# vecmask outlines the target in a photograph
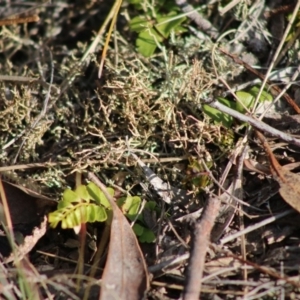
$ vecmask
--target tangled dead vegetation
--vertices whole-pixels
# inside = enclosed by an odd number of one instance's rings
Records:
[[[283,34],[299,1],[289,1],[287,5],[241,1],[231,9],[228,2],[199,5],[197,1],[123,1],[99,78],[100,55],[105,47],[107,28],[101,28],[111,14],[111,3],[100,1],[64,2],[36,4],[7,1],[0,9],[1,20],[0,65],[0,170],[6,191],[16,243],[25,247],[27,235],[31,237],[27,248],[13,268],[29,273],[28,287],[21,287],[9,263],[17,258],[18,252],[12,252],[6,238],[0,241],[0,251],[4,258],[0,266],[5,276],[0,277],[1,286],[14,286],[11,290],[0,289],[0,294],[7,298],[19,299],[30,290],[35,299],[66,297],[72,299],[99,298],[99,287],[108,247],[101,239],[106,233],[103,224],[87,224],[85,243],[70,230],[51,229],[36,220],[54,210],[57,202],[67,188],[73,188],[84,181],[88,172],[96,174],[106,185],[114,188],[117,198],[123,195],[137,195],[144,201],[140,210],[148,227],[156,236],[155,243],[141,243],[142,255],[152,276],[146,299],[178,299],[183,292],[184,299],[198,299],[197,292],[189,298],[189,289],[196,285],[203,299],[272,299],[281,297],[299,299],[299,216],[281,198],[274,173],[265,163],[270,153],[263,153],[249,125],[207,108],[201,100],[209,98],[218,99],[230,107],[241,101],[236,91],[249,92],[250,86],[261,87],[263,80],[257,81],[256,74],[247,72],[239,61],[226,53],[240,57],[248,65],[256,65],[264,75],[270,64],[281,72],[271,73],[269,87],[263,91],[274,100],[281,91],[290,97],[297,108],[299,89],[286,79],[292,77],[294,84],[299,78],[295,69],[299,61],[298,25],[300,16],[296,14],[287,39]],[[298,118],[282,100],[278,100],[275,109],[263,120],[286,134],[297,134]],[[286,175],[298,168],[299,154],[298,147],[267,138]],[[133,30],[131,20],[146,17],[146,25],[159,23],[148,31],[155,42],[154,55],[142,56],[141,33]],[[163,27],[167,13],[180,19],[169,32]],[[253,119],[254,106],[243,105],[243,113]],[[35,207],[21,223],[16,216],[29,208]],[[286,41],[274,61],[273,56],[281,40]],[[142,210],[145,203],[156,202],[157,208]],[[77,275],[71,276],[78,260],[87,264],[77,266]],[[92,267],[97,252],[102,252],[102,258]],[[197,264],[196,276],[190,265],[193,261]],[[274,90],[272,85],[289,85],[286,91],[284,86]],[[160,189],[169,186],[167,195]],[[201,281],[192,283],[197,275]],[[2,236],[9,235],[4,227]]]

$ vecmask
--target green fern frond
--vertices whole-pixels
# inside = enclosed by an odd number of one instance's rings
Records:
[[[61,222],[62,229],[73,228],[81,224],[89,222],[95,222],[97,221],[102,222],[106,221],[107,217],[106,209],[110,207],[108,201],[101,190],[94,184],[90,184],[86,186],[84,185],[79,186],[75,191],[68,189],[64,191],[62,199],[58,204],[57,210],[49,214],[49,220],[50,226],[54,228]],[[110,194],[113,195],[115,190],[109,189]]]

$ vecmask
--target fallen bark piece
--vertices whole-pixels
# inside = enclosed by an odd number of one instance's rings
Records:
[[[273,177],[279,184],[280,186],[279,192],[283,199],[292,207],[300,213],[300,176],[287,170],[281,166],[275,157],[265,137],[260,132],[256,131],[257,136],[261,142],[265,150],[268,155],[270,163],[270,170]]]

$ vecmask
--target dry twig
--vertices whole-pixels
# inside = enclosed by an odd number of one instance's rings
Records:
[[[200,219],[195,225],[194,234],[193,232],[194,237],[189,261],[188,266],[186,277],[186,282],[183,297],[184,300],[190,300],[199,299],[199,296],[201,288],[201,283],[205,260],[207,250],[210,240],[210,234],[214,224],[215,220],[218,216],[220,205],[220,201],[217,197],[211,196],[208,200],[205,207]]]

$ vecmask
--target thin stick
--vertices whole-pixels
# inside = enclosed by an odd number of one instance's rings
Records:
[[[291,29],[291,27],[299,11],[300,4],[300,0],[298,0],[293,12],[293,14],[290,21],[289,22],[284,33],[273,57],[264,79],[262,83],[259,91],[256,97],[255,103],[254,107],[256,107],[258,102],[260,98],[264,88],[268,80],[268,78],[272,70],[275,66],[275,62],[277,59],[289,33]]]
[[[203,104],[206,104],[231,116],[243,122],[249,123],[252,126],[257,129],[261,131],[266,132],[273,136],[281,139],[287,142],[295,145],[299,147],[300,147],[300,140],[293,137],[270,126],[263,122],[243,114],[224,105],[214,99],[202,99]]]
[[[99,64],[98,78],[101,78],[102,72],[107,51],[109,42],[110,40],[111,34],[115,24],[116,24],[116,20],[120,7],[122,3],[122,0],[116,0],[112,10],[114,12],[109,30],[107,34],[106,40],[104,46],[101,57],[100,66]]]
[[[8,203],[4,188],[2,182],[1,177],[0,180],[0,202],[2,205],[3,212],[4,212],[6,225],[9,233],[9,238],[11,238],[11,244],[14,240],[14,237],[13,226]]]
[[[187,271],[186,280],[183,296],[183,300],[193,300],[198,299],[201,291],[201,285],[204,267],[206,253],[209,245],[211,231],[213,227],[215,220],[218,215],[221,201],[215,196],[209,198],[199,221],[196,223],[194,231],[194,237]]]
[[[185,0],[176,0],[175,2],[188,17],[197,24],[198,27],[207,34],[213,39],[217,39],[219,32],[214,26],[191,5]]]
[[[261,73],[242,60],[238,58],[238,57],[234,55],[229,53],[223,49],[220,48],[219,51],[228,56],[232,58],[235,62],[244,66],[247,70],[253,74],[254,74],[263,81],[265,81],[266,80],[266,82],[268,85],[271,91],[271,92],[276,93],[276,95],[280,94],[282,90],[277,86],[272,84],[267,78],[267,81],[266,78],[266,76]],[[295,112],[299,114],[300,113],[300,109],[293,99],[286,93],[283,96],[284,98],[288,103],[295,111]]]
[[[243,230],[224,238],[220,240],[220,244],[223,245],[239,237],[255,230],[273,222],[286,216],[296,211],[294,209],[290,209],[283,212],[273,216],[253,225],[248,227]]]
[[[0,21],[0,26],[12,25],[28,23],[32,22],[36,22],[40,20],[39,16],[37,15],[31,15],[33,16],[23,17],[12,18],[1,20]]]

